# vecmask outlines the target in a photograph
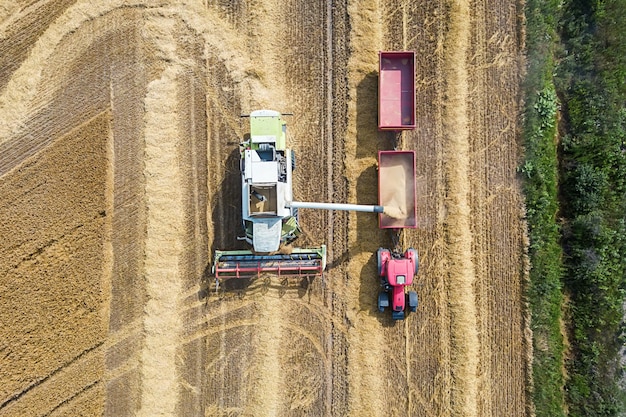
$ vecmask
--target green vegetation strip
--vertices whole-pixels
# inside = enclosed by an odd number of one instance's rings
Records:
[[[557,24],[556,20],[558,3],[554,1],[530,0],[526,3],[528,70],[525,88],[526,97],[524,134],[525,144],[525,160],[521,170],[525,178],[525,190],[530,242],[529,254],[531,265],[528,298],[531,310],[531,327],[533,331],[533,376],[534,388],[533,399],[537,416],[564,416],[563,341],[561,330],[562,280],[562,253],[560,245],[560,232],[556,222],[558,207],[558,172],[557,151],[555,143],[557,101],[552,78],[555,64],[554,59],[557,36],[556,31]]]
[[[560,30],[564,50],[556,76],[557,89],[563,98],[566,129],[562,142],[561,172],[564,227],[562,231],[566,270],[565,285],[571,296],[568,318],[571,323],[572,358],[567,365],[569,376],[566,387],[569,416],[615,416],[625,410],[624,392],[618,386],[622,371],[618,353],[624,341],[620,336],[623,317],[624,290],[626,282],[626,45],[626,0],[568,0],[564,4]]]
[[[552,1],[529,0],[526,5],[528,63],[524,133],[527,156],[520,170],[526,178],[527,209],[531,243],[530,247],[531,269],[528,296],[532,312],[532,327],[534,335],[533,398],[537,416],[564,416],[567,412],[569,416],[616,416],[625,409],[624,392],[617,382],[624,376],[619,360],[619,349],[624,343],[622,335],[624,290],[626,282],[626,39],[626,0],[597,1],[581,0]],[[564,361],[561,316],[564,292],[568,295],[566,322],[571,345],[568,358]],[[556,139],[557,93],[561,100],[561,144]]]

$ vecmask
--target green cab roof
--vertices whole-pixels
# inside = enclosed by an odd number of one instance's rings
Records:
[[[275,143],[276,149],[284,150],[286,146],[284,129],[285,123],[281,118],[281,114],[278,112],[270,110],[259,110],[251,112],[250,116],[250,137],[252,143]]]

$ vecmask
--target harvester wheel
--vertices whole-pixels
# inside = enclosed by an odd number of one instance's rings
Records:
[[[384,312],[385,308],[389,306],[389,297],[387,292],[380,292],[378,296],[378,308],[380,312]]]
[[[417,250],[413,248],[409,248],[406,252],[406,257],[413,260],[414,266],[414,275],[418,274],[419,266],[419,259]]]
[[[411,312],[416,312],[418,305],[418,297],[417,293],[413,291],[409,291],[408,294],[408,301],[409,307]]]

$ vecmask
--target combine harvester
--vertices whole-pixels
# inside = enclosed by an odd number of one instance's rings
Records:
[[[270,110],[257,110],[250,113],[250,139],[241,144],[241,159],[242,215],[244,236],[240,238],[252,245],[252,250],[232,251],[216,251],[213,260],[213,270],[216,280],[230,278],[250,278],[265,273],[280,275],[313,276],[322,274],[326,266],[326,246],[311,248],[292,248],[281,250],[281,246],[293,242],[301,233],[298,208],[357,211],[379,213],[384,211],[383,206],[292,201],[292,174],[295,168],[295,153],[286,146],[286,123],[281,119],[282,113]]]
[[[250,114],[250,139],[241,145],[241,161],[242,213],[244,240],[252,246],[252,250],[225,251],[217,250],[214,255],[213,271],[218,285],[220,279],[257,277],[266,272],[277,275],[313,276],[321,275],[326,268],[326,247],[280,249],[293,241],[301,234],[298,209],[302,208],[357,211],[379,213],[379,227],[392,230],[396,235],[401,228],[416,228],[415,151],[379,151],[379,205],[364,205],[292,201],[292,176],[295,166],[295,155],[286,145],[286,125],[279,112],[268,110],[258,110]],[[403,270],[417,271],[417,253],[413,249],[407,250],[407,257],[386,249],[380,249],[378,267],[385,291],[392,292],[394,319],[404,318],[404,287],[411,284],[413,275]],[[382,310],[390,304],[385,292],[379,298],[378,308]],[[409,306],[413,309],[417,307],[415,293],[409,293]]]

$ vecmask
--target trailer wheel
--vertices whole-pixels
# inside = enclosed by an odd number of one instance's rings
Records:
[[[387,249],[379,248],[377,252],[377,259],[378,275],[382,277],[384,275],[383,272],[383,267],[385,259],[387,259],[388,260],[391,256],[391,252]]]
[[[293,172],[296,168],[296,155],[294,150],[291,150],[291,168]]]
[[[387,292],[380,292],[378,296],[378,308],[380,312],[384,312],[385,308],[389,306],[389,297]]]
[[[413,248],[409,248],[406,252],[406,257],[413,260],[414,266],[414,275],[418,274],[419,266],[419,259],[417,250]]]
[[[418,305],[418,297],[417,293],[413,291],[409,291],[408,294],[408,301],[409,307],[411,312],[416,312]]]

